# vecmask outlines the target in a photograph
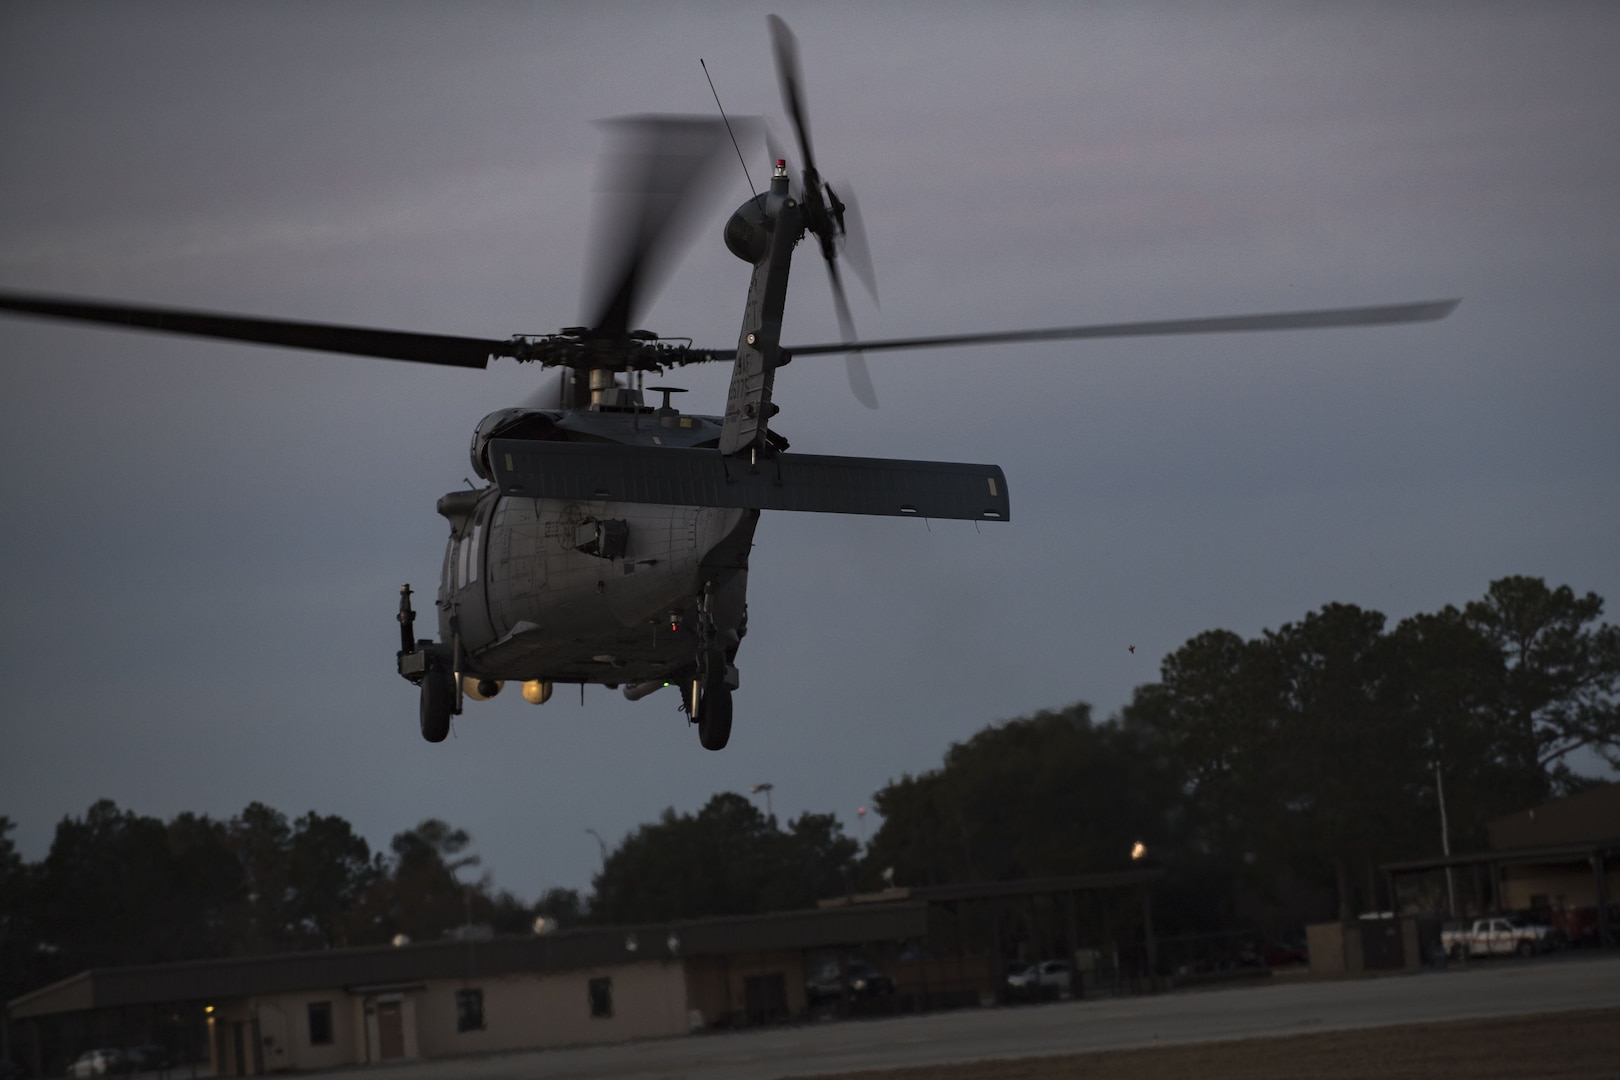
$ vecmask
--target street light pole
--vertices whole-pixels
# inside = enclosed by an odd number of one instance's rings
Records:
[[[587,828],[583,831],[595,839],[598,845],[603,869],[605,873],[605,866],[607,857],[607,849],[605,843],[600,835],[593,828]]]
[[[750,789],[750,794],[758,794],[762,793],[766,796],[767,804],[767,817],[774,821],[774,811],[772,805],[772,798],[771,793],[775,786],[770,782],[763,782],[753,785]]]

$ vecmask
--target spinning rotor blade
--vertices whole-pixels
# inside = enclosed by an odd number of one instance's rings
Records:
[[[846,369],[851,391],[860,403],[870,409],[878,409],[878,402],[868,367],[860,350],[856,349],[846,353]],[[850,340],[855,340],[856,333],[847,299],[835,261],[828,260],[826,264],[841,332]]]
[[[707,116],[638,116],[606,121],[617,145],[604,157],[601,189],[606,195],[599,209],[596,280],[587,309],[592,330],[601,338],[625,338],[671,263],[679,240],[689,231],[702,208],[703,195],[715,193],[717,185],[707,184],[712,168],[730,153],[729,137],[724,122]],[[743,135],[753,130],[749,118],[733,118],[733,127]]]
[[[815,166],[808,126],[804,113],[800,88],[802,81],[798,60],[798,53],[795,36],[779,16],[771,14],[768,18],[784,107],[796,131],[805,169],[814,172]]]
[[[785,347],[785,351],[796,356],[866,351],[1091,338],[1107,338],[1252,331],[1349,327],[1423,322],[1443,319],[1455,309],[1460,299],[1394,305],[1147,322],[1127,323],[866,341],[849,340],[844,342]]]
[[[843,184],[841,201],[845,209],[839,222],[843,238],[841,256],[872,298],[874,305],[878,305],[878,292],[870,250],[856,200],[848,184]],[[828,191],[833,192],[829,184]]]
[[[512,356],[514,342],[340,325],[259,318],[249,316],[0,292],[0,310],[42,317],[282,347],[367,356],[476,369],[484,369],[491,356]]]
[[[806,228],[817,237],[824,257],[840,328],[848,342],[856,339],[853,319],[837,265],[839,246],[852,261],[850,266],[876,302],[876,286],[865,238],[853,200],[841,201],[830,185],[824,184],[816,167],[805,111],[796,39],[782,19],[773,14],[768,19],[784,106],[797,135],[803,160],[804,190],[801,197],[807,213]],[[866,361],[858,347],[846,350],[846,368],[851,390],[862,405],[875,410],[879,405]]]
[[[534,390],[521,401],[521,408],[545,410],[562,410],[572,407],[572,390],[577,374],[570,368],[560,367],[545,373]]]

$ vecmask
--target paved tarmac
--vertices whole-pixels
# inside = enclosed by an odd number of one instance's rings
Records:
[[[1012,1008],[974,1009],[873,1021],[815,1022],[793,1027],[560,1050],[522,1052],[364,1069],[368,1079],[411,1080],[448,1076],[482,1080],[633,1078],[639,1080],[691,1077],[746,1080],[1165,1045],[1603,1007],[1620,1006],[1620,957],[1567,955],[1526,961],[1479,962],[1462,969],[1343,981],[1308,981],[1280,978],[1260,986]]]

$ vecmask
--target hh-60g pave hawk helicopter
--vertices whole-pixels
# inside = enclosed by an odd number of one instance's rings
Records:
[[[472,466],[485,487],[448,493],[437,503],[451,530],[437,595],[439,640],[416,639],[410,586],[400,590],[398,672],[419,688],[421,733],[431,743],[444,740],[465,699],[484,700],[516,680],[528,702],[544,703],[558,682],[620,687],[631,701],[673,684],[704,748],[719,751],[730,739],[738,646],[746,632],[747,561],[761,510],[778,510],[1006,521],[1011,510],[1005,478],[997,466],[794,454],[772,428],[774,372],[794,356],[845,354],[856,397],[876,405],[862,353],[879,350],[1070,339],[1408,323],[1444,318],[1458,301],[868,341],[857,339],[838,267],[841,258],[876,296],[853,198],[842,199],[821,177],[812,152],[794,38],[780,18],[769,18],[783,100],[803,163],[797,184],[778,155],[767,192],[750,197],[725,223],[724,242],[753,269],[736,349],[701,349],[634,328],[652,269],[731,139],[724,118],[641,117],[615,122],[630,151],[616,157],[620,242],[607,247],[608,266],[589,324],[548,335],[492,340],[299,322],[0,292],[0,310],[213,338],[481,369],[495,356],[561,369],[551,401],[495,411],[478,423],[471,445]],[[844,341],[783,348],[780,337],[792,255],[808,235],[825,261]],[[676,387],[642,386],[644,376],[691,363],[729,361],[734,365],[723,417],[684,414],[671,404]],[[645,389],[663,395],[657,407],[645,403]]]

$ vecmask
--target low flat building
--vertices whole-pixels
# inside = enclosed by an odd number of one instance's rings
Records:
[[[1458,919],[1513,912],[1533,912],[1551,921],[1575,942],[1611,946],[1616,942],[1616,903],[1620,898],[1620,783],[1611,783],[1488,821],[1489,850],[1405,861],[1384,865],[1397,910],[1438,912]]]
[[[808,986],[816,981],[823,1008],[858,1016],[995,1003],[1005,996],[1006,957],[1074,957],[1081,976],[1076,990],[1096,989],[1102,970],[1079,961],[1102,953],[1081,941],[1106,932],[1090,901],[1107,911],[1124,896],[1125,932],[1142,943],[1108,950],[1107,980],[1113,992],[1144,992],[1155,988],[1150,890],[1164,870],[1147,867],[1046,879],[901,888],[831,901],[814,910],[631,926],[585,928],[541,934],[222,959],[87,971],[11,1000],[7,1011],[17,1036],[11,1053],[39,1075],[58,1073],[85,1047],[160,1043],[224,1077],[315,1070],[406,1060],[439,1060],[479,1053],[625,1041],[781,1022],[813,1011]],[[876,997],[843,976],[846,963],[857,958],[878,965],[890,988]],[[830,965],[835,985],[823,985]]]
[[[39,1075],[60,1070],[72,1050],[67,1041],[148,1041],[154,1017],[199,1019],[213,1075],[232,1076],[324,1069],[388,1061],[445,1058],[483,1052],[623,1041],[767,1022],[805,1013],[806,956],[825,950],[846,950],[921,938],[927,931],[926,904],[902,903],[641,926],[572,930],[542,935],[300,953],[88,971],[14,999],[7,1008],[11,1022],[22,1027],[14,1053]],[[142,1039],[115,1040],[110,1033],[133,1028],[148,1032]]]

